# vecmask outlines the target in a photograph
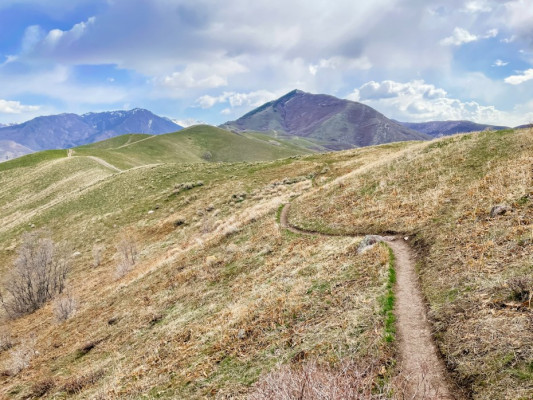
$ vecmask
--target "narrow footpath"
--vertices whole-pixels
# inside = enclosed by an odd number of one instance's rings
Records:
[[[87,156],[87,158],[89,158],[95,161],[101,165],[115,171],[116,172],[122,172],[122,170],[118,168],[104,160],[100,158],[93,156]]]
[[[458,399],[450,393],[445,367],[441,359],[438,357],[436,347],[432,339],[430,324],[427,319],[425,306],[419,286],[418,279],[415,269],[412,250],[403,238],[391,237],[383,237],[394,253],[396,261],[395,265],[397,280],[395,290],[396,298],[395,311],[399,358],[403,389],[407,395],[406,399],[449,400]],[[291,204],[286,204],[281,213],[280,220],[281,227],[294,233],[319,236],[353,236],[351,235],[343,235],[327,234],[303,230],[290,225],[288,216]]]

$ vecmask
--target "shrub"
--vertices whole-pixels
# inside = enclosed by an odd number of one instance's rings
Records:
[[[102,254],[104,249],[102,245],[95,244],[93,247],[92,251],[93,261],[93,266],[96,267],[100,266],[100,265],[102,261]]]
[[[65,392],[69,395],[72,395],[80,393],[88,386],[92,385],[99,381],[104,375],[104,370],[97,370],[88,373],[84,375],[78,377],[74,377],[69,380],[62,386],[61,390]]]
[[[128,262],[128,261],[124,259],[120,259],[117,264],[116,267],[115,272],[115,276],[118,280],[119,279],[123,277],[129,273],[132,269],[133,265]]]
[[[54,388],[55,384],[55,382],[51,379],[46,379],[44,380],[36,383],[32,386],[31,393],[31,398],[38,398],[42,397],[48,393]]]
[[[15,375],[24,369],[28,367],[31,361],[36,354],[37,356],[37,352],[35,349],[35,343],[36,339],[33,335],[31,338],[23,342],[10,352],[11,360],[10,365],[12,374]]]
[[[129,234],[124,234],[121,239],[117,246],[117,250],[121,259],[125,260],[128,263],[133,266],[136,262],[138,253],[135,239],[133,235]]]
[[[7,350],[11,349],[13,347],[13,343],[10,332],[9,332],[7,328],[3,327],[0,327],[0,353]]]
[[[376,366],[371,362],[364,366],[356,365],[352,362],[346,362],[336,367],[320,365],[315,362],[308,362],[300,366],[285,366],[261,378],[255,386],[250,398],[254,400],[281,399],[279,400],[300,399],[304,400],[333,399],[358,400],[380,399],[385,397],[386,388],[380,388],[376,379]]]
[[[69,263],[67,257],[62,257],[56,249],[53,241],[49,237],[44,237],[42,232],[24,233],[22,240],[22,244],[18,252],[18,256],[14,263],[13,269],[9,273],[3,285],[3,290],[8,293],[10,298],[6,300],[0,293],[0,302],[9,316],[13,318],[34,312],[55,296],[62,293],[65,287],[65,283],[69,269]]]
[[[62,296],[55,299],[54,302],[54,314],[57,321],[60,322],[64,321],[68,319],[75,314],[77,307],[77,302],[70,293],[67,293]]]
[[[119,279],[126,275],[133,267],[136,263],[138,254],[136,242],[135,238],[132,234],[126,233],[121,237],[120,242],[116,245],[118,258],[119,260],[115,272],[117,279]]]
[[[529,300],[533,289],[533,279],[528,276],[519,276],[510,279],[506,282],[511,292],[511,299],[523,302]]]

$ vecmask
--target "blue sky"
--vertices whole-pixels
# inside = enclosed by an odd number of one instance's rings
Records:
[[[324,93],[365,103],[398,120],[413,121],[460,119],[513,126],[533,122],[533,3],[529,0],[496,1],[488,0],[457,1],[453,0],[255,0],[82,0],[1,0],[0,9],[0,123],[22,122],[36,116],[67,112],[79,113],[140,107],[179,120],[199,120],[214,124],[237,118],[246,112],[295,88],[314,93]]]

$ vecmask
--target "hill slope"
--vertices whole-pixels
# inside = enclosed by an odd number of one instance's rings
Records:
[[[269,136],[253,132],[242,134],[237,134],[208,125],[197,125],[174,133],[157,135],[135,134],[117,136],[103,141],[82,146],[69,150],[53,150],[38,152],[5,162],[0,164],[0,172],[23,167],[30,167],[46,161],[67,157],[92,157],[93,161],[99,161],[101,165],[105,165],[114,170],[123,170],[148,165],[171,163],[239,162],[246,161],[251,162],[271,160],[292,156],[313,153],[307,147],[307,143],[300,145],[291,141],[287,141],[280,139],[275,140]]]
[[[417,267],[438,347],[456,384],[475,400],[532,398],[533,329],[529,302],[533,245],[531,234],[533,227],[533,134],[527,130],[473,133],[426,142],[403,142],[323,154],[314,154],[260,163],[210,163],[145,165],[117,173],[87,157],[66,157],[66,151],[36,153],[31,163],[13,159],[0,174],[0,275],[3,279],[16,258],[23,233],[45,227],[56,243],[68,241],[72,267],[68,281],[69,294],[77,301],[77,312],[64,322],[55,319],[55,300],[33,314],[0,323],[0,398],[14,399],[33,398],[243,398],[279,393],[284,382],[296,382],[303,375],[313,382],[332,382],[345,389],[369,388],[368,395],[393,396],[390,387],[398,374],[393,324],[385,312],[390,288],[390,254],[384,246],[376,246],[361,254],[356,251],[362,238],[296,234],[280,229],[278,222],[281,204],[291,201],[290,224],[319,233],[346,234],[396,232],[418,251]],[[131,240],[137,247],[137,262],[127,271],[120,270],[120,242]],[[115,138],[100,149],[147,143],[149,136]],[[506,213],[491,215],[493,205],[506,204]]]
[[[74,149],[74,155],[90,155],[99,157],[122,169],[148,164],[161,163],[226,162],[271,160],[301,154],[308,154],[308,150],[280,140],[275,140],[255,134],[239,135],[222,129],[207,125],[197,125],[177,132],[155,136],[143,135],[130,135],[118,137],[105,141],[81,147]]]
[[[460,120],[462,121],[431,121],[419,123],[397,122],[400,124],[416,131],[435,137],[447,136],[459,133],[464,133],[488,130],[498,130],[511,129],[508,127],[474,123],[475,122]]]
[[[398,141],[419,140],[429,140],[429,136],[409,129],[387,118],[373,109],[360,103],[340,99],[327,95],[317,95],[295,90],[282,97],[253,110],[237,120],[225,123],[221,127],[239,132],[248,130],[266,132],[279,135],[297,136],[315,140],[326,148],[335,150],[374,145]]]
[[[148,110],[138,109],[127,111],[118,111],[86,114],[82,115],[70,114],[64,114],[39,117],[23,123],[0,128],[0,140],[9,140],[35,151],[50,149],[64,149],[106,139],[115,136],[130,133],[137,133],[158,134],[178,131],[181,127],[167,119],[155,115]]]

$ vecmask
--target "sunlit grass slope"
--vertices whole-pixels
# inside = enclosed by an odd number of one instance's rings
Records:
[[[89,155],[101,158],[119,168],[125,169],[141,165],[160,163],[225,162],[270,160],[312,152],[304,147],[280,140],[275,140],[265,135],[255,134],[241,135],[208,125],[199,125],[173,133],[153,136],[143,135],[127,135],[74,149],[74,156],[84,156]]]
[[[372,364],[371,377],[384,386],[394,366],[392,345],[385,341],[381,299],[386,291],[389,252],[381,245],[362,255],[356,255],[358,239],[297,236],[280,230],[275,218],[280,205],[364,165],[405,150],[411,144],[396,144],[345,152],[293,157],[269,162],[151,164],[117,173],[89,158],[76,156],[40,162],[34,165],[2,172],[0,178],[7,187],[0,212],[0,272],[3,276],[14,261],[22,232],[46,227],[57,244],[67,241],[71,249],[73,270],[68,280],[69,292],[77,300],[78,310],[72,318],[60,323],[54,318],[53,303],[30,315],[14,320],[3,320],[0,336],[10,335],[12,347],[0,351],[0,397],[19,399],[39,396],[43,398],[206,398],[223,397],[244,398],[254,390],[253,383],[280,364],[298,365],[313,361],[336,367],[347,360],[365,368]],[[123,277],[117,277],[116,246],[125,232],[135,239],[140,257],[134,269]],[[28,349],[32,349],[29,364],[18,373],[13,373],[14,362]],[[102,249],[102,263],[94,267],[92,252],[95,245]]]
[[[513,130],[455,136],[413,147],[404,153],[370,169],[362,171],[296,200],[291,213],[291,222],[299,227],[328,232],[376,232],[394,231],[410,237],[420,253],[419,270],[423,291],[428,301],[435,330],[435,337],[445,360],[456,380],[477,399],[524,399],[533,397],[533,320],[531,310],[533,284],[533,132],[529,130]],[[491,208],[503,204],[508,210],[502,215],[491,215]]]
[[[356,251],[360,239],[297,235],[281,230],[275,220],[281,204],[292,200],[290,223],[319,232],[350,233],[400,232],[419,251],[417,266],[439,348],[454,379],[474,399],[530,399],[533,394],[533,322],[530,305],[533,244],[533,134],[526,130],[476,133],[428,142],[397,143],[334,153],[295,156],[275,161],[222,163],[172,163],[154,159],[127,148],[146,145],[156,138],[135,135],[101,148],[76,149],[73,157],[47,157],[0,171],[0,244],[0,276],[13,264],[23,231],[46,228],[57,243],[68,241],[73,257],[68,289],[79,305],[76,315],[61,323],[54,318],[53,304],[20,319],[1,321],[0,338],[10,336],[11,347],[0,350],[0,397],[11,399],[32,398],[124,399],[151,398],[245,398],[255,391],[254,383],[282,364],[294,368],[314,362],[335,369],[348,361],[372,378],[375,392],[385,390],[396,370],[395,342],[385,340],[383,300],[387,292],[388,251],[380,245],[361,255]],[[125,234],[135,239],[140,257],[133,270],[121,277],[117,276],[117,245]],[[179,138],[201,158],[211,135]],[[32,356],[24,368],[13,374],[13,362],[30,348]],[[125,170],[119,174],[82,154],[98,156]],[[102,248],[102,263],[93,266],[93,246]],[[506,214],[490,216],[493,205],[506,205]]]

